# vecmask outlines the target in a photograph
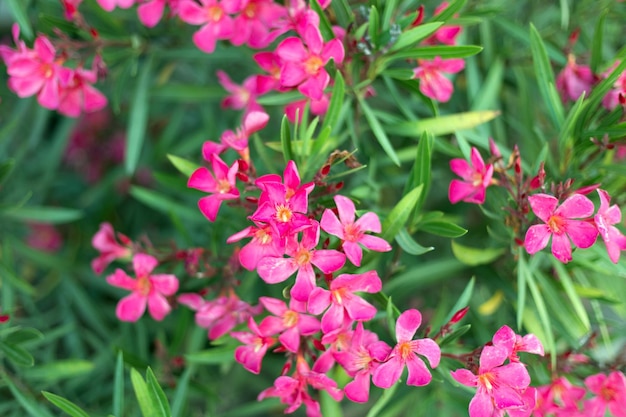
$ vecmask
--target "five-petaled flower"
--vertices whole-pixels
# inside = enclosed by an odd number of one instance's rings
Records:
[[[594,218],[594,222],[601,237],[605,243],[609,257],[613,263],[617,263],[619,259],[621,251],[626,249],[626,238],[613,224],[620,224],[622,216],[620,208],[616,205],[610,206],[610,196],[605,190],[599,189],[597,191],[600,197],[600,206]]]
[[[119,268],[105,279],[111,285],[131,291],[131,294],[121,299],[117,305],[116,314],[121,321],[135,322],[144,314],[147,305],[150,314],[154,319],[160,321],[170,312],[171,307],[166,298],[173,295],[177,292],[179,284],[178,279],[173,274],[151,274],[158,263],[157,259],[150,255],[140,253],[135,255],[132,262],[137,279],[132,278]]]
[[[483,204],[486,196],[486,188],[492,184],[492,179],[494,168],[492,164],[485,164],[477,148],[472,147],[469,164],[465,159],[457,158],[450,161],[450,169],[456,174],[460,176],[463,180],[453,179],[450,184],[449,189],[449,201],[454,204],[460,201],[464,201],[470,203]]]
[[[450,99],[453,92],[453,84],[443,73],[452,74],[457,73],[464,69],[465,63],[463,59],[456,58],[454,59],[442,59],[438,56],[431,60],[418,60],[418,66],[414,70],[414,78],[420,81],[419,86],[420,92],[431,99],[441,102],[446,102]]]
[[[588,248],[595,243],[598,233],[596,226],[592,223],[585,220],[577,220],[575,219],[587,218],[594,213],[594,205],[588,198],[580,194],[575,194],[569,197],[559,206],[557,198],[553,196],[541,193],[529,196],[528,200],[533,211],[544,223],[533,225],[528,229],[525,237],[524,246],[529,254],[534,254],[547,246],[551,236],[553,241],[551,247],[553,255],[562,262],[566,263],[572,260],[572,250],[570,240],[579,248]]]
[[[195,170],[189,178],[187,186],[193,188],[212,194],[202,198],[198,202],[198,207],[208,220],[215,221],[218,212],[223,200],[239,199],[239,192],[236,186],[236,175],[238,171],[238,161],[235,161],[230,168],[217,154],[211,154],[210,159],[214,175],[205,167],[201,167]]]

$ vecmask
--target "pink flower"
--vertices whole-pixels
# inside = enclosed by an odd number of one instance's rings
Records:
[[[240,13],[234,20],[234,25],[237,29],[231,39],[232,44],[237,46],[245,44],[254,49],[259,49],[267,47],[281,33],[277,31],[270,32],[270,28],[276,26],[278,22],[286,16],[286,9],[272,0],[243,0]]]
[[[600,206],[594,218],[594,222],[601,237],[604,241],[610,258],[613,263],[617,263],[619,259],[621,251],[626,249],[626,237],[613,225],[621,223],[622,216],[620,208],[616,205],[609,206],[610,202],[610,196],[605,190],[599,189],[597,191],[600,197]]]
[[[585,384],[592,393],[597,396],[585,401],[584,406],[585,415],[589,417],[604,417],[607,408],[614,417],[626,417],[626,378],[622,372],[614,371],[607,376],[604,374],[599,374],[590,376],[585,379]]]
[[[453,179],[450,184],[448,193],[450,202],[454,204],[463,201],[470,203],[483,204],[485,200],[486,192],[486,188],[491,185],[494,168],[492,164],[485,164],[479,152],[476,148],[472,147],[470,159],[470,163],[463,159],[458,158],[450,161],[450,169],[456,174],[461,177],[463,181]]]
[[[109,263],[116,259],[129,258],[132,254],[132,250],[130,246],[130,240],[124,235],[118,232],[118,235],[124,244],[122,245],[117,242],[114,230],[110,223],[105,222],[100,224],[100,228],[96,234],[92,237],[92,246],[101,253],[96,259],[94,259],[91,264],[92,268],[96,274],[101,274]]]
[[[596,78],[589,66],[581,65],[576,64],[576,60],[573,54],[569,54],[567,64],[557,76],[556,81],[556,87],[560,94],[563,102],[567,102],[568,100],[575,101],[584,93],[588,96],[596,79]]]
[[[53,253],[59,250],[63,243],[63,238],[59,231],[51,224],[39,223],[31,223],[28,225],[30,230],[26,240],[27,245],[33,248],[44,251]]]
[[[214,222],[223,200],[238,199],[240,194],[236,186],[236,175],[238,171],[238,163],[236,160],[230,168],[217,155],[213,155],[211,159],[213,174],[205,167],[201,167],[195,170],[189,178],[187,186],[193,188],[212,194],[208,196],[201,198],[198,203],[198,207],[208,220]]]
[[[380,388],[390,388],[400,377],[406,365],[408,369],[407,385],[420,386],[426,385],[431,381],[432,377],[430,372],[421,358],[416,355],[419,354],[427,358],[432,368],[438,367],[441,354],[440,347],[430,338],[412,340],[421,323],[421,313],[415,309],[410,309],[400,315],[396,323],[396,336],[397,344],[384,362],[374,370],[372,382]]]
[[[284,111],[290,123],[301,122],[305,111],[306,104],[309,103],[309,109],[311,113],[316,116],[323,116],[327,112],[329,104],[329,94],[323,94],[320,100],[315,100],[308,98],[292,102],[286,105]]]
[[[150,274],[158,264],[157,259],[149,255],[140,253],[133,257],[133,266],[137,279],[132,279],[123,270],[119,269],[105,279],[111,285],[131,291],[131,294],[125,297],[117,304],[116,315],[122,321],[135,322],[144,314],[147,304],[150,315],[159,322],[170,312],[171,308],[166,298],[175,294],[179,285],[178,279],[172,274]]]
[[[260,68],[264,70],[269,75],[262,74],[257,76],[257,88],[258,94],[264,94],[272,90],[281,90],[280,77],[280,72],[281,64],[280,57],[275,52],[268,51],[256,53],[253,58]]]
[[[555,415],[561,417],[581,415],[579,409],[579,401],[585,396],[586,392],[584,388],[572,385],[565,377],[559,377],[552,381],[549,385],[537,387],[537,402],[535,410],[533,412],[533,416],[540,417]]]
[[[246,78],[241,86],[234,83],[226,73],[222,71],[217,71],[218,82],[231,94],[224,99],[221,104],[222,108],[245,109],[245,114],[255,111],[258,112],[264,112],[263,107],[257,103],[256,98],[259,94],[257,84],[257,75],[253,75]]]
[[[522,337],[514,332],[511,328],[505,325],[500,328],[494,335],[492,340],[493,346],[499,346],[510,352],[508,358],[510,362],[519,362],[519,357],[517,356],[517,352],[526,352],[543,356],[544,354],[544,350],[543,346],[537,337],[533,334],[529,334]]]
[[[459,58],[442,60],[440,57],[436,57],[432,60],[418,60],[419,66],[414,69],[414,77],[420,81],[419,86],[420,91],[426,96],[440,102],[447,102],[451,97],[453,90],[453,85],[451,81],[442,74],[445,73],[451,74],[456,73],[464,69],[464,60]]]
[[[255,374],[259,374],[262,360],[266,353],[268,348],[276,342],[275,338],[261,330],[252,317],[248,318],[248,327],[252,332],[231,332],[231,336],[236,339],[245,344],[245,346],[240,346],[235,349],[235,360],[241,364],[247,370]]]
[[[162,18],[166,4],[168,4],[171,12],[171,16],[174,16],[178,14],[178,9],[180,0],[145,0],[138,8],[137,12],[139,19],[143,25],[150,28],[156,26]]]
[[[221,143],[217,143],[208,141],[203,144],[202,152],[205,160],[210,161],[213,154],[219,154],[229,148],[237,151],[244,161],[250,162],[248,142],[251,135],[256,132],[264,128],[269,120],[269,115],[263,112],[255,111],[245,114],[243,125],[238,128],[235,132],[229,130],[223,133],[220,139]]]
[[[215,48],[217,40],[221,40],[230,39],[235,31],[232,17],[228,15],[239,11],[239,0],[200,0],[200,5],[192,0],[181,0],[179,8],[179,16],[185,22],[194,25],[203,25],[193,36],[193,42],[199,49],[207,53],[212,53]]]
[[[331,58],[337,64],[342,64],[345,52],[343,45],[340,40],[334,39],[324,44],[320,31],[316,26],[308,25],[303,35],[306,47],[300,38],[292,37],[283,40],[275,50],[282,61],[281,74],[281,85],[285,87],[297,87],[302,94],[314,100],[321,100],[324,90],[330,82],[330,77],[324,67]]]
[[[613,88],[607,93],[603,99],[603,105],[606,109],[610,110],[614,109],[620,104],[626,108],[626,71],[624,71],[617,79],[613,86]],[[618,61],[602,75],[605,79],[608,77],[617,65],[619,65],[619,61]]]
[[[250,226],[243,230],[231,236],[227,239],[227,243],[232,243],[248,237],[253,238],[239,252],[238,256],[241,265],[248,270],[253,271],[257,266],[259,260],[267,256],[280,257],[284,254],[284,246],[283,239],[279,236],[279,232],[271,225],[264,225],[261,223],[257,223],[258,227],[254,226]]]
[[[392,249],[388,242],[379,237],[369,235],[364,233],[368,232],[381,233],[381,227],[380,221],[377,215],[371,212],[366,213],[355,221],[355,207],[353,202],[348,198],[337,194],[334,198],[339,215],[339,219],[330,209],[325,209],[320,223],[323,230],[332,235],[339,237],[342,241],[342,247],[348,259],[356,266],[360,266],[362,258],[362,250],[360,244],[371,250],[379,252],[386,252]]]
[[[562,262],[567,264],[572,258],[570,238],[575,246],[581,248],[588,248],[594,244],[598,234],[597,228],[590,222],[574,219],[589,217],[594,213],[594,205],[586,196],[575,194],[566,199],[557,209],[558,201],[554,196],[543,194],[536,194],[528,197],[533,212],[545,223],[531,226],[526,233],[524,245],[529,254],[534,254],[547,246],[552,235],[552,254]]]
[[[425,40],[423,43],[427,45],[435,45],[438,43],[449,45],[456,45],[456,37],[462,32],[462,27],[457,25],[444,25],[438,29],[435,33]],[[449,4],[447,1],[443,1],[440,5],[435,8],[434,12],[434,16],[438,15],[448,8]],[[455,15],[456,18],[459,15]]]
[[[335,353],[334,355],[337,361],[353,379],[344,388],[345,396],[354,402],[367,402],[369,398],[370,377],[381,362],[385,360],[391,351],[391,348],[384,342],[378,340],[378,336],[372,332],[363,329],[363,322],[358,322],[352,338],[351,344],[349,349],[345,351]]]
[[[324,274],[330,274],[340,269],[345,264],[345,255],[335,250],[316,250],[320,235],[318,223],[314,221],[310,226],[302,231],[302,237],[300,243],[291,238],[287,243],[285,252],[291,258],[275,257],[268,256],[258,261],[257,272],[265,282],[272,284],[284,281],[297,271],[295,284],[291,290],[292,297],[299,301],[307,301],[311,292],[315,287],[315,273],[312,266],[318,267]]]
[[[269,335],[273,335],[280,334],[279,339],[280,343],[289,351],[295,353],[299,351],[301,336],[310,336],[316,333],[320,330],[320,323],[318,319],[309,315],[305,314],[306,309],[303,304],[294,299],[291,300],[289,309],[283,301],[269,297],[260,297],[259,302],[274,316],[268,316],[264,318],[259,327],[264,334]]]
[[[97,81],[97,74],[95,70],[86,70],[82,68],[75,68],[77,69],[64,72],[61,77],[61,90],[58,109],[58,112],[64,115],[72,117],[78,117],[82,112],[91,113],[103,109],[107,104],[107,98],[99,91],[91,85]]]
[[[117,7],[125,9],[132,7],[138,0],[97,0],[100,6],[106,11],[110,12]]]
[[[313,314],[318,315],[328,308],[322,319],[321,326],[322,332],[326,333],[340,328],[346,319],[353,321],[369,321],[375,316],[377,309],[354,292],[378,293],[382,288],[382,283],[376,271],[372,270],[362,274],[342,274],[331,281],[329,290],[317,287],[311,293],[308,299],[308,310]]]

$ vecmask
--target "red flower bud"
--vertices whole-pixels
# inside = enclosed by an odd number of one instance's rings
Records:
[[[450,320],[450,323],[456,323],[460,321],[466,314],[469,310],[469,306],[467,306],[459,310],[455,313],[454,314]]]

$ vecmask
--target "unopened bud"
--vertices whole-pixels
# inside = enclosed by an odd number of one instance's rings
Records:
[[[247,175],[240,171],[239,173],[238,171],[236,175],[239,180],[243,182],[248,182],[249,178],[248,175]]]
[[[256,204],[258,203],[258,198],[256,197],[250,196],[246,196],[245,199],[246,201],[251,203]]]
[[[126,246],[130,246],[132,244],[132,240],[125,235],[119,232],[117,232],[117,236],[121,243]]]
[[[345,182],[342,181],[338,182],[335,186],[335,190],[341,190],[343,188],[344,184],[344,183]]]
[[[238,159],[238,164],[239,170],[240,172],[244,172],[248,171],[249,167],[249,166],[248,162],[243,159]]]
[[[424,16],[424,6],[422,5],[420,5],[418,9],[418,13],[416,17],[412,23],[411,22],[411,27],[414,27],[419,25],[422,23]]]
[[[469,310],[469,306],[467,306],[459,310],[455,313],[454,314],[450,320],[450,323],[456,323],[463,319]]]
[[[326,176],[329,174],[331,167],[329,164],[325,164],[320,170],[320,174],[325,177]]]
[[[326,349],[320,340],[316,339],[313,339],[313,344],[315,348],[323,352],[326,350]]]

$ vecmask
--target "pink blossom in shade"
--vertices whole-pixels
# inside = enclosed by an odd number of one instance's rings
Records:
[[[619,105],[626,107],[626,71],[624,71],[617,79],[612,88],[605,96],[602,102],[604,107],[608,110],[613,110]],[[603,78],[607,78],[614,70],[620,63],[620,61],[616,61],[613,66],[603,73],[602,76]]]
[[[516,411],[524,412],[528,416],[532,410],[529,398],[524,395],[530,383],[530,377],[524,364],[515,362],[504,365],[503,364],[512,351],[501,346],[484,346],[481,353],[479,369],[477,375],[466,369],[459,369],[451,372],[451,376],[458,382],[466,386],[477,387],[477,391],[469,405],[469,417],[487,417],[503,415],[505,410],[510,413]]]
[[[439,43],[447,45],[456,45],[456,37],[462,32],[462,27],[457,25],[445,25],[440,27],[436,32],[425,40],[424,40],[423,44],[430,45],[435,45]],[[435,8],[434,12],[434,16],[438,15],[448,8],[449,4],[447,1],[445,1]]]
[[[312,25],[319,28],[319,15],[313,10],[312,10],[304,0],[287,0],[285,3],[287,11],[287,16],[283,19],[277,22],[279,36],[291,30],[295,31],[300,37],[305,33],[307,26]]]
[[[626,417],[626,378],[622,372],[616,371],[612,371],[608,376],[602,373],[590,376],[585,379],[585,384],[591,393],[597,396],[585,401],[584,406],[585,415],[589,417],[604,417],[607,409],[615,417]]]
[[[537,403],[532,416],[539,417],[554,415],[561,417],[570,417],[581,416],[579,408],[579,403],[586,396],[586,391],[584,388],[572,385],[565,377],[560,377],[553,380],[550,384],[543,386],[537,387]]]
[[[241,11],[238,16],[234,18],[234,25],[237,29],[230,40],[232,44],[237,46],[245,44],[254,49],[260,49],[269,46],[281,32],[270,30],[282,19],[286,16],[286,9],[272,0],[243,0],[241,6]]]
[[[362,250],[360,244],[368,249],[379,252],[386,252],[392,249],[388,242],[381,238],[366,234],[366,232],[381,233],[381,227],[380,221],[377,215],[371,212],[366,213],[355,221],[355,207],[353,202],[347,197],[337,194],[334,198],[339,216],[339,219],[330,208],[325,210],[320,223],[323,230],[328,233],[339,237],[342,241],[342,247],[348,259],[356,266],[360,266],[362,258]]]
[[[241,248],[238,255],[240,263],[244,268],[251,271],[256,269],[259,260],[267,256],[281,257],[284,253],[284,241],[280,238],[279,233],[275,228],[270,225],[265,225],[258,222],[256,226],[250,226],[243,230],[231,236],[227,239],[227,243],[231,244],[245,238],[251,237],[253,239]]]
[[[144,313],[147,305],[149,313],[155,320],[160,321],[170,312],[171,308],[166,298],[173,295],[177,292],[179,284],[178,280],[173,274],[151,274],[158,263],[157,259],[149,255],[140,253],[133,256],[133,267],[137,278],[133,279],[122,270],[118,269],[106,278],[107,282],[111,285],[131,291],[131,294],[125,297],[117,304],[116,313],[119,320],[132,322],[137,321]]]
[[[478,204],[483,204],[486,196],[486,188],[492,184],[492,179],[494,168],[492,164],[485,164],[479,152],[476,148],[472,147],[469,164],[465,159],[457,158],[450,161],[450,168],[454,173],[462,178],[462,181],[457,179],[453,179],[450,184],[448,194],[450,202],[454,204],[461,201]]]
[[[223,40],[230,39],[235,31],[232,17],[228,14],[233,14],[239,12],[239,0],[200,0],[199,4],[193,0],[181,0],[179,6],[178,12],[181,19],[185,22],[194,25],[203,25],[193,36],[193,42],[199,49],[207,53],[212,53],[215,49],[217,40]]]
[[[132,250],[130,246],[130,241],[126,236],[119,233],[118,234],[123,242],[123,244],[119,244],[116,239],[114,229],[110,223],[105,222],[100,224],[100,227],[97,233],[92,237],[92,246],[101,253],[96,259],[94,259],[91,264],[92,268],[96,274],[100,274],[105,270],[106,266],[116,259],[130,258],[132,254]]]
[[[529,228],[525,237],[524,246],[529,254],[534,254],[547,246],[551,236],[552,238],[552,253],[561,262],[566,263],[573,259],[570,239],[577,248],[588,248],[595,243],[598,233],[596,226],[592,223],[585,220],[575,220],[582,218],[586,218],[592,215],[594,211],[594,205],[586,196],[575,194],[569,197],[558,207],[558,201],[554,196],[543,194],[535,194],[528,197],[532,211],[545,223],[533,225]]]
[[[259,260],[257,267],[257,272],[265,282],[272,284],[284,281],[297,271],[295,284],[291,290],[291,296],[298,301],[307,301],[315,286],[315,274],[313,266],[317,267],[325,274],[330,274],[340,269],[345,263],[345,254],[335,250],[319,250],[315,249],[319,241],[320,234],[318,222],[312,221],[311,226],[303,230],[300,242],[293,239],[288,240],[285,251],[289,258],[267,256]]]
[[[138,0],[97,0],[98,4],[106,11],[110,12],[117,7],[125,9],[132,7]]]
[[[302,121],[303,115],[308,102],[310,113],[316,116],[323,116],[327,112],[329,104],[329,94],[324,94],[320,100],[315,100],[308,98],[290,103],[285,106],[285,114],[290,122],[294,123]]]
[[[251,316],[248,320],[248,327],[251,332],[231,332],[230,335],[245,345],[235,348],[235,360],[241,364],[247,370],[255,374],[259,374],[261,367],[261,362],[267,351],[276,341],[276,339],[265,333],[256,323]]]
[[[397,382],[406,366],[408,370],[407,385],[422,386],[429,384],[432,378],[431,374],[424,362],[417,354],[425,356],[428,360],[432,368],[437,367],[440,361],[441,353],[439,346],[430,338],[412,340],[421,323],[421,313],[415,309],[409,309],[401,314],[396,323],[396,337],[397,343],[385,361],[374,370],[372,382],[380,388],[389,388]]]
[[[63,72],[60,78],[61,91],[57,111],[65,116],[74,117],[78,117],[82,112],[91,113],[103,109],[108,103],[107,98],[99,91],[91,85],[97,81],[97,74],[95,70],[88,70],[81,68],[77,68],[73,70]]]
[[[63,243],[63,238],[57,228],[50,224],[40,223],[30,223],[28,226],[30,230],[26,238],[26,244],[32,248],[47,252],[53,253],[59,250]]]
[[[543,346],[539,340],[535,335],[531,334],[523,336],[517,334],[509,327],[505,325],[500,328],[494,335],[492,340],[493,346],[499,346],[510,352],[508,359],[512,362],[520,362],[517,352],[526,352],[543,356],[544,354],[544,350]]]
[[[418,66],[414,70],[414,78],[420,81],[419,86],[420,92],[426,96],[439,102],[448,102],[453,92],[453,84],[443,73],[450,74],[457,73],[464,69],[465,64],[463,59],[458,58],[452,59],[443,59],[436,57],[432,60],[418,60]]]
[[[267,335],[275,335],[280,334],[278,339],[285,349],[296,354],[299,349],[301,336],[310,336],[318,332],[320,328],[320,323],[318,319],[305,313],[306,309],[304,305],[296,300],[292,299],[289,308],[283,301],[269,297],[260,297],[259,301],[264,307],[268,311],[273,314],[264,318],[259,326],[262,332]]]
[[[259,112],[264,112],[263,107],[257,103],[256,98],[258,96],[257,79],[257,75],[253,75],[246,78],[241,86],[234,83],[226,73],[221,70],[217,72],[218,82],[231,94],[224,99],[221,104],[223,108],[230,108],[239,110],[244,109],[246,114],[254,111]]]
[[[202,151],[205,160],[210,161],[213,154],[219,154],[229,148],[237,151],[244,161],[250,162],[249,149],[248,145],[249,137],[254,133],[264,128],[267,124],[269,120],[269,115],[263,112],[253,111],[245,115],[243,125],[237,128],[235,132],[229,130],[223,133],[220,139],[221,144],[209,141],[204,143]]]
[[[276,51],[282,62],[280,84],[285,87],[297,87],[302,94],[314,100],[321,100],[324,90],[330,82],[330,77],[324,67],[331,58],[338,65],[343,62],[345,52],[342,42],[336,38],[324,44],[319,28],[309,24],[302,36],[306,45],[298,37],[292,37],[285,39],[277,46]]]
[[[352,338],[350,348],[341,352],[334,353],[335,358],[353,380],[344,387],[344,392],[347,398],[353,401],[362,403],[367,402],[369,398],[370,378],[375,370],[387,357],[392,349],[384,342],[378,340],[378,336],[375,333],[365,330],[362,322],[358,322]]]
[[[557,76],[556,81],[556,87],[564,103],[568,101],[576,101],[584,93],[587,97],[591,91],[592,87],[596,80],[596,77],[589,66],[577,64],[575,56],[569,53],[567,64]]]
[[[73,20],[78,13],[78,7],[82,2],[84,0],[61,0],[61,3],[64,9],[64,15],[66,19],[70,21]]]
[[[24,44],[15,39],[19,50],[15,51],[5,48],[0,52],[7,66],[7,72],[9,76],[8,87],[21,98],[37,95],[37,99],[40,105],[48,109],[55,109],[59,106],[60,86],[60,78],[63,73],[71,70],[61,66],[57,60],[56,51],[49,39],[40,34],[36,39],[32,50],[26,48]],[[13,33],[17,36],[19,32],[14,29]]]
[[[594,218],[594,222],[601,238],[605,243],[609,257],[613,263],[617,263],[620,257],[621,251],[626,249],[626,237],[613,225],[621,223],[622,216],[620,208],[616,205],[610,206],[610,196],[605,190],[599,189],[597,191],[600,197],[600,206]]]
[[[340,328],[347,318],[353,321],[369,321],[375,316],[377,309],[354,292],[378,293],[382,288],[382,283],[376,271],[372,270],[362,274],[342,274],[332,280],[328,290],[318,287],[313,290],[308,299],[308,311],[317,316],[326,310],[322,318],[321,327],[322,332],[326,333]]]
[[[267,74],[257,75],[257,91],[260,96],[272,90],[279,90],[277,91],[286,90],[281,88],[280,79],[280,72],[281,64],[280,57],[275,52],[268,51],[256,53],[253,58],[260,68],[266,72]]]
[[[198,203],[198,207],[205,217],[211,222],[215,221],[219,209],[223,201],[227,200],[238,199],[240,194],[236,186],[236,175],[238,171],[238,163],[236,160],[231,167],[230,167],[216,155],[212,155],[211,162],[213,173],[206,167],[201,167],[195,170],[189,178],[187,186],[204,192],[211,193],[211,195],[201,198]]]
[[[160,21],[164,13],[165,7],[168,4],[170,11],[170,16],[177,16],[179,4],[181,0],[146,0],[140,4],[137,11],[139,19],[143,25],[150,28],[156,26]]]
[[[283,173],[283,178],[276,174],[269,174],[261,176],[255,181],[255,185],[259,187],[263,192],[259,199],[259,204],[270,200],[269,194],[266,190],[265,183],[281,183],[284,187],[284,197],[285,201],[290,201],[293,199],[303,214],[308,210],[308,196],[314,188],[314,182],[309,182],[302,185],[297,167],[294,161],[290,160],[287,164]],[[303,200],[302,196],[306,197]]]
[[[285,411],[286,414],[292,413],[296,410],[304,403],[307,417],[322,417],[319,403],[312,398],[308,392],[308,387],[318,390],[325,390],[333,400],[340,402],[343,397],[343,392],[337,386],[336,382],[323,374],[312,371],[301,356],[298,356],[296,367],[296,371],[292,377],[286,376],[281,376],[276,379],[273,386],[261,392],[258,397],[259,401],[269,397],[276,397],[280,399],[281,403],[288,405]]]

